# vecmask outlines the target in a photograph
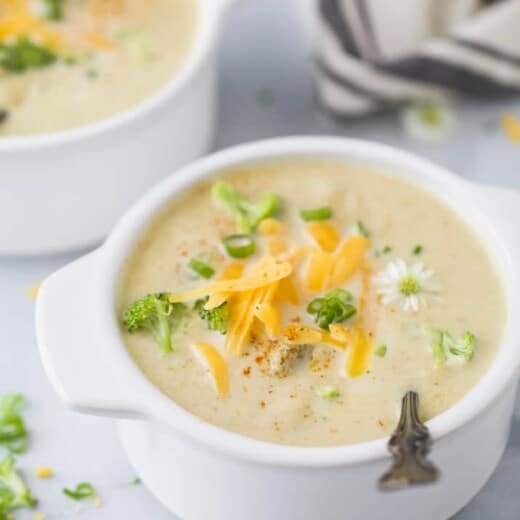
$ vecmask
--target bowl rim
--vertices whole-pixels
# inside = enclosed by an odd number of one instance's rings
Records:
[[[358,159],[379,166],[383,171],[392,165],[392,169],[403,168],[424,188],[423,180],[431,183],[431,188],[437,186],[436,194],[454,209],[444,198],[445,193],[449,193],[472,209],[475,219],[480,214],[478,223],[469,224],[473,232],[477,228],[494,241],[495,257],[500,259],[501,265],[494,265],[498,278],[509,282],[503,286],[506,312],[506,318],[501,343],[491,364],[471,390],[450,408],[427,423],[433,438],[437,440],[450,434],[470,422],[492,404],[516,376],[520,363],[520,350],[515,347],[514,321],[510,311],[520,300],[511,288],[518,276],[504,237],[495,228],[493,217],[486,214],[475,201],[482,187],[412,154],[381,144],[352,139],[321,137],[285,137],[241,145],[219,152],[197,161],[175,173],[151,190],[124,215],[99,251],[91,294],[96,308],[96,333],[109,348],[111,360],[126,384],[131,381],[132,389],[131,395],[137,412],[145,418],[169,427],[178,434],[204,447],[237,459],[278,466],[327,467],[354,465],[387,457],[386,438],[346,445],[318,447],[288,446],[258,440],[234,433],[205,422],[182,408],[167,397],[147,379],[128,354],[120,334],[116,311],[119,276],[126,257],[147,225],[168,202],[199,181],[216,176],[223,170],[248,163],[287,158],[319,158]]]
[[[195,33],[191,47],[179,68],[168,81],[143,100],[130,106],[122,111],[86,124],[68,129],[39,134],[0,136],[0,153],[4,152],[21,151],[55,147],[77,142],[119,130],[136,122],[159,109],[165,104],[185,90],[212,50],[221,20],[221,14],[226,5],[224,0],[214,2],[203,0],[197,0],[197,11]]]

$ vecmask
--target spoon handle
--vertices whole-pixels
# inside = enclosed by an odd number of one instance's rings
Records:
[[[432,445],[432,440],[428,428],[420,421],[418,413],[419,395],[413,391],[409,391],[403,396],[401,414],[397,428],[390,438],[388,445],[388,449],[393,458],[393,463],[389,471],[380,478],[378,484],[380,490],[395,490],[418,484],[425,484],[435,482],[439,477],[439,471],[426,457]]]

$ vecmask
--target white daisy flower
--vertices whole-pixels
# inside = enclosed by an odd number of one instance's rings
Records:
[[[396,303],[406,312],[416,312],[422,307],[426,307],[428,299],[437,299],[438,287],[431,282],[433,271],[425,268],[422,263],[416,263],[408,266],[405,261],[401,259],[397,259],[388,263],[384,270],[380,271],[374,278],[374,282],[377,294],[382,297],[382,303],[385,305]]]
[[[430,103],[428,104],[410,105],[403,109],[401,116],[401,122],[406,133],[411,137],[418,140],[438,143],[444,141],[453,131],[456,122],[455,113],[446,105],[435,105]]]

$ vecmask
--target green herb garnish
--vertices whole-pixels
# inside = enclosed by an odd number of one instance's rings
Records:
[[[72,489],[65,488],[62,490],[65,495],[70,498],[74,500],[83,500],[89,498],[93,498],[97,496],[96,491],[92,484],[85,482],[83,482],[76,485],[75,489],[71,490]]]
[[[140,485],[142,482],[140,478],[138,477],[134,477],[129,483],[129,485]]]
[[[357,233],[358,234],[368,238],[370,234],[366,227],[365,226],[362,221],[358,220],[355,224],[355,229]]]
[[[15,460],[11,455],[0,462],[0,520],[12,518],[10,514],[13,510],[24,507],[33,507],[37,502],[33,496],[31,490],[26,486],[21,477],[16,470],[15,465]]]
[[[64,13],[64,6],[65,0],[43,0],[45,4],[46,8],[46,18],[53,21],[59,21],[63,19]]]
[[[0,401],[0,444],[2,444],[12,453],[22,453],[26,451],[28,446],[28,434],[23,419],[19,413],[19,409],[23,402],[23,397],[19,394],[5,394]]]
[[[332,216],[332,207],[323,207],[319,208],[306,210],[301,210],[300,213],[301,218],[306,222],[324,220],[330,219]]]
[[[253,203],[249,201],[243,196],[238,193],[229,183],[222,181],[218,181],[213,185],[212,192],[213,198],[217,204],[227,210],[236,219],[239,231],[243,233],[253,233],[262,220],[274,216],[280,207],[280,199],[276,194],[268,193],[262,195],[257,203]]]
[[[194,305],[194,308],[198,313],[201,319],[207,321],[209,330],[217,331],[222,334],[226,334],[230,316],[229,310],[226,301],[216,308],[209,310],[205,309],[204,306],[209,298],[205,296],[205,298],[197,300]]]
[[[376,257],[379,257],[390,253],[391,251],[392,253],[392,247],[386,245],[380,250],[376,250],[375,253]]]
[[[189,261],[188,266],[189,268],[202,278],[209,279],[215,274],[215,270],[209,265],[205,262],[197,258],[193,258]]]
[[[317,395],[325,399],[329,399],[330,400],[338,397],[341,395],[339,391],[335,388],[331,386],[327,386],[323,388],[319,390],[318,389]]]
[[[124,315],[123,324],[127,331],[131,333],[141,330],[151,332],[160,348],[166,354],[174,351],[171,336],[174,329],[178,326],[186,308],[185,304],[179,303],[173,303],[169,301],[169,293],[162,292],[148,295],[133,302],[127,309]]]
[[[419,244],[415,246],[412,252],[412,254],[417,256],[421,254],[422,253],[424,248],[423,247],[423,246]]]
[[[381,358],[383,358],[386,356],[387,352],[387,346],[385,345],[380,345],[375,351],[375,355]]]
[[[453,337],[450,333],[445,330],[437,329],[430,330],[432,350],[436,365],[440,366],[450,359],[458,359],[466,362],[471,360],[474,354],[476,339],[474,335],[470,332],[466,332],[462,337],[458,338]]]
[[[316,322],[320,328],[328,330],[330,324],[335,323],[339,323],[345,321],[351,317],[357,312],[355,307],[351,304],[352,298],[351,293],[343,289],[338,288],[327,292],[323,297],[312,300],[307,307],[307,312],[315,317]]]
[[[22,73],[32,68],[42,68],[52,64],[57,60],[56,54],[49,48],[32,43],[27,37],[21,37],[14,43],[10,44],[0,43],[0,66],[10,73]]]
[[[242,234],[238,235],[232,235],[225,237],[222,241],[228,255],[234,258],[240,258],[240,259],[248,257],[254,254],[256,250],[256,244],[253,237],[247,234]]]

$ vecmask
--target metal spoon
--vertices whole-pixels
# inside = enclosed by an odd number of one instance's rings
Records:
[[[393,458],[393,463],[389,471],[380,478],[378,483],[379,489],[384,491],[401,489],[412,485],[432,483],[439,478],[439,471],[426,457],[432,445],[432,440],[428,429],[420,420],[418,415],[419,395],[413,391],[409,391],[403,398],[400,418],[397,428],[390,438],[388,445],[388,449]]]

